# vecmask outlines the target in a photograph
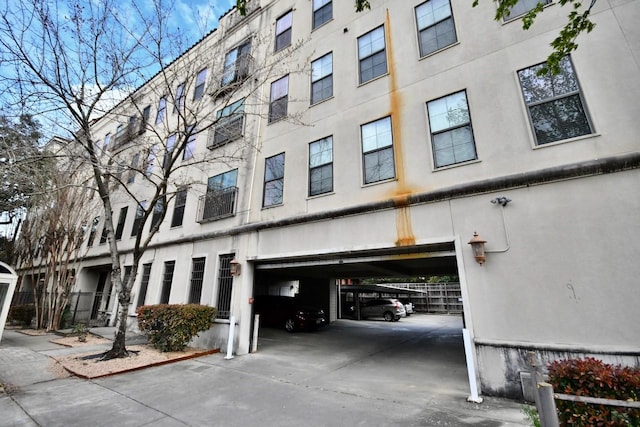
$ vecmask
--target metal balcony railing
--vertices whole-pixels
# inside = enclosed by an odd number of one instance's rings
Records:
[[[199,199],[199,222],[207,222],[235,215],[236,198],[238,190],[238,187],[229,187],[225,189],[217,191],[210,191]]]

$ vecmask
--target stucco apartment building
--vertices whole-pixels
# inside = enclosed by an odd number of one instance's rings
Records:
[[[199,338],[201,344],[226,346],[230,319],[237,321],[234,352],[249,353],[253,334],[252,298],[295,282],[300,298],[324,307],[332,321],[338,317],[338,278],[458,275],[461,283],[469,368],[483,394],[521,397],[521,372],[528,370],[528,352],[534,351],[541,360],[590,355],[609,361],[637,366],[640,362],[640,329],[636,325],[640,303],[640,137],[640,3],[630,0],[600,0],[592,15],[597,27],[592,34],[581,36],[579,49],[562,63],[562,72],[553,78],[536,75],[569,11],[550,0],[533,28],[523,32],[519,16],[537,2],[521,0],[508,22],[494,22],[495,3],[483,0],[476,9],[469,2],[440,0],[372,0],[370,10],[356,14],[352,1],[310,0],[253,0],[244,18],[234,9],[221,18],[220,26],[173,63],[167,72],[185,74],[190,87],[175,88],[174,103],[207,100],[199,115],[213,114],[227,121],[194,138],[185,157],[241,153],[228,161],[183,168],[191,181],[168,206],[167,217],[142,261],[130,316],[140,304],[195,302],[219,307],[216,327]],[[97,219],[89,251],[77,272],[78,289],[105,293],[96,307],[115,311],[115,296],[110,292],[107,246],[99,243],[101,224]],[[171,126],[171,101],[152,95],[160,80],[152,79],[137,91],[149,104],[141,119],[146,126]],[[124,200],[113,208],[126,267],[130,262],[126,243],[136,226],[136,208]],[[96,122],[93,132],[107,144],[132,144],[136,137],[123,139],[122,116],[111,114]],[[479,264],[469,243],[476,232],[485,241],[486,260]],[[251,68],[271,62],[278,58],[264,80],[246,78]],[[210,93],[233,83],[235,92],[222,104]],[[130,191],[145,191],[134,179]]]

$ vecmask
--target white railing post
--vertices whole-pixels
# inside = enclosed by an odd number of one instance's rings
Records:
[[[225,359],[230,360],[228,359],[233,359],[233,346],[234,342],[235,326],[235,317],[231,315],[230,320],[229,329],[229,333],[227,345],[227,353],[225,357]]]

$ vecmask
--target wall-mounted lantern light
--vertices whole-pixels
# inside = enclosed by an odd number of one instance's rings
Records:
[[[241,266],[239,262],[235,257],[234,259],[233,259],[229,262],[230,270],[230,274],[235,277],[240,276],[241,272]]]
[[[481,265],[485,262],[486,258],[485,251],[485,245],[486,241],[479,236],[477,232],[474,232],[473,238],[468,242],[472,247],[473,252],[475,260]]]

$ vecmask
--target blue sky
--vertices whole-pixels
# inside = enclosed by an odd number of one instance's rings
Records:
[[[194,32],[195,41],[200,38],[201,32],[205,33],[217,27],[218,18],[230,9],[235,4],[235,0],[175,0],[175,12],[173,15],[174,26],[186,31]]]

